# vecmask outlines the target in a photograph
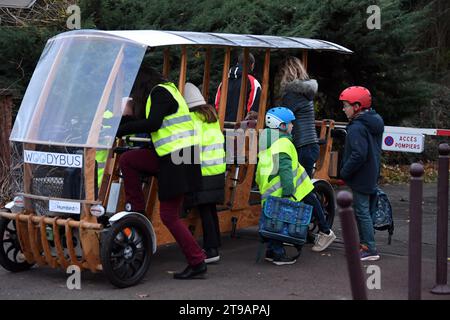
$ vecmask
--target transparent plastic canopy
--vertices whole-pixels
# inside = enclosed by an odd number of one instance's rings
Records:
[[[27,89],[14,124],[10,139],[14,141],[41,144],[101,148],[111,148],[119,125],[124,105],[130,93],[147,46],[118,37],[86,31],[82,31],[66,36],[58,36],[49,40],[46,45]]]

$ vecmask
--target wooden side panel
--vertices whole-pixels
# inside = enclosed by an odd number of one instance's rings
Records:
[[[97,231],[83,228],[81,224],[79,231],[81,244],[82,245],[84,257],[91,271],[96,273],[97,267],[100,264],[99,239]],[[86,148],[84,152],[85,163],[84,170],[85,192],[86,200],[90,201],[95,200],[94,188],[95,180],[94,182],[95,166],[95,149],[90,148]],[[82,212],[80,221],[91,223],[97,223],[97,218],[90,214],[90,204],[82,204]]]
[[[74,244],[73,241],[73,236],[72,229],[70,225],[71,218],[70,220],[70,218],[66,220],[65,225],[65,231],[66,243],[70,259],[70,264],[72,265],[76,265],[81,268],[82,268],[82,262],[78,260],[75,250]],[[83,250],[84,252],[84,247]]]
[[[33,255],[34,259],[39,266],[44,266],[46,263],[44,259],[41,254],[40,246],[39,245],[40,241],[37,234],[37,229],[31,219],[32,215],[28,215],[28,233],[31,250]]]
[[[19,215],[17,215],[15,221],[16,225],[16,229],[20,245],[21,245],[21,249],[24,255],[27,262],[31,264],[36,262],[33,255],[29,238],[28,234],[28,223],[19,220]]]
[[[42,216],[39,223],[40,233],[41,242],[44,252],[44,256],[47,263],[47,264],[53,268],[55,268],[57,265],[56,259],[52,256],[50,248],[46,234],[46,224],[44,221],[43,216]]]
[[[319,159],[317,163],[317,168],[314,174],[314,179],[322,179],[327,181],[331,181],[328,172],[329,172],[333,139],[331,136],[331,133],[334,128],[334,120],[323,120],[320,135],[320,139],[326,139],[326,144],[320,146],[320,154]]]
[[[54,241],[58,259],[58,263],[61,267],[65,269],[69,266],[69,262],[65,259],[64,251],[60,235],[60,231],[59,227],[57,223],[57,219],[54,219],[52,227],[53,227],[53,231]]]

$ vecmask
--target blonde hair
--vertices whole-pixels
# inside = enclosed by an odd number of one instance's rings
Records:
[[[209,104],[204,104],[206,105],[202,105],[192,108],[191,110],[203,116],[204,120],[204,122],[209,123],[213,123],[217,121],[218,120],[218,116],[216,111],[214,107],[213,107]]]
[[[280,89],[283,90],[286,84],[296,79],[301,80],[308,80],[310,79],[308,74],[300,59],[293,56],[288,56],[284,62],[280,70]]]

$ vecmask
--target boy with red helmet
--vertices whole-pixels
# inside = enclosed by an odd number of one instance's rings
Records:
[[[353,204],[358,228],[361,246],[360,251],[361,260],[365,261],[369,260],[374,261],[380,258],[376,248],[372,218],[372,215],[376,209],[377,199],[377,182],[380,171],[381,150],[382,136],[384,129],[384,122],[380,115],[371,108],[372,104],[372,100],[370,92],[367,88],[359,86],[353,86],[344,90],[341,94],[339,99],[343,104],[343,110],[349,120],[340,176],[352,190],[354,202]]]

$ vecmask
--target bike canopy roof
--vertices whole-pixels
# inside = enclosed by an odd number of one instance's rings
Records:
[[[175,45],[280,49],[296,49],[326,51],[348,54],[353,51],[336,44],[321,40],[291,37],[282,37],[263,35],[247,35],[212,33],[149,30],[123,31],[78,30],[62,33],[48,40],[24,96],[10,137],[12,141],[41,144],[101,148],[111,148],[119,125],[122,112],[145,54],[147,47],[171,46]]]

